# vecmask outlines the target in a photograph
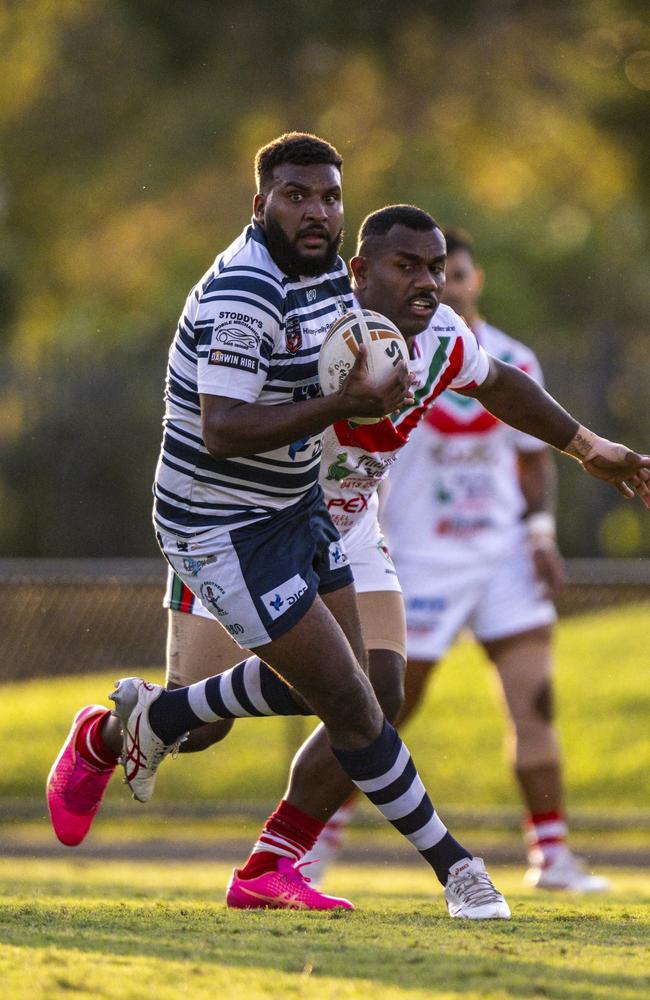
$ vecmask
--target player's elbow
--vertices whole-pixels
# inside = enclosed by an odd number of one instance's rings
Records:
[[[205,446],[212,458],[219,460],[231,458],[240,453],[232,430],[227,421],[214,420],[204,421],[202,429],[203,439]]]

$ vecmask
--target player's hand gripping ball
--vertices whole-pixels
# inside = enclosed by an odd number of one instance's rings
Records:
[[[367,347],[367,361],[370,378],[376,383],[385,382],[394,372],[401,360],[408,365],[409,357],[407,345],[398,328],[382,314],[369,309],[354,309],[347,312],[334,322],[326,335],[319,355],[318,372],[323,395],[329,395],[339,391],[358,357],[360,344]],[[353,417],[353,422],[361,424],[371,424],[379,422],[383,417]]]

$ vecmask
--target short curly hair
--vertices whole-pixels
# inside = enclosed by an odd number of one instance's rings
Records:
[[[255,157],[255,176],[258,191],[272,179],[272,174],[275,167],[286,162],[299,165],[316,164],[331,164],[341,171],[343,159],[334,146],[315,135],[303,132],[289,132],[280,136],[258,150]]]
[[[373,212],[366,217],[361,225],[358,236],[358,253],[363,254],[374,237],[385,236],[394,225],[401,225],[416,231],[429,231],[441,228],[431,215],[418,207],[406,204],[398,204],[386,206]]]

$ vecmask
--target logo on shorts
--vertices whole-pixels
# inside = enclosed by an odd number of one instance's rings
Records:
[[[409,611],[416,613],[435,613],[445,611],[447,604],[445,598],[436,596],[431,597],[421,596],[413,596],[407,602],[407,607]]]
[[[218,603],[219,599],[225,596],[225,590],[214,582],[208,581],[201,583],[200,592],[203,605],[210,605],[216,612],[220,616],[228,615],[228,611],[222,608]]]
[[[291,316],[286,322],[285,331],[285,341],[288,352],[292,354],[296,354],[302,346],[302,336],[299,319],[295,316]]]
[[[271,618],[275,620],[285,613],[291,607],[308,591],[307,585],[301,575],[297,574],[275,588],[262,595],[261,599]]]
[[[183,567],[186,573],[190,574],[192,576],[196,576],[204,567],[217,561],[217,556],[213,555],[202,559],[187,557],[183,558]]]
[[[329,544],[329,565],[330,570],[341,568],[348,565],[349,561],[348,557],[340,541],[336,541]]]

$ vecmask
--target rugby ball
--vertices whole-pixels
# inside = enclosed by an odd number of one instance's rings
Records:
[[[339,390],[354,364],[362,344],[367,347],[367,360],[370,376],[373,381],[380,383],[386,380],[394,371],[401,360],[408,364],[409,357],[407,344],[399,330],[392,322],[380,313],[366,309],[353,309],[343,314],[329,329],[324,339],[319,356],[318,373],[323,395],[333,394]],[[359,424],[371,424],[379,422],[384,417],[359,417],[350,419]]]

